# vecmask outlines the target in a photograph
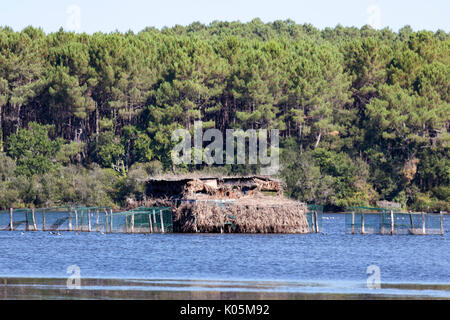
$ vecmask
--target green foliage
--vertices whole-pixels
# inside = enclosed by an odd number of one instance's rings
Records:
[[[303,152],[300,156],[295,151],[296,145],[291,143],[283,153],[283,159],[284,167],[281,173],[287,184],[289,196],[293,197],[306,202],[327,205],[336,208],[342,209],[348,206],[357,205],[366,205],[373,204],[378,198],[376,193],[371,185],[368,181],[369,174],[368,169],[368,165],[359,159],[354,162],[345,152],[338,153],[320,148],[314,150]]]
[[[76,157],[82,153],[84,149],[85,145],[84,143],[80,142],[75,142],[71,141],[70,143],[62,145],[60,149],[56,154],[55,156],[55,160],[59,163],[64,164],[62,165],[67,165],[75,162]]]
[[[91,150],[92,160],[100,165],[105,168],[111,168],[118,163],[123,159],[125,153],[124,146],[120,142],[120,137],[114,135],[110,130],[99,135],[97,141],[94,141],[91,146]]]
[[[290,20],[267,23],[255,19],[248,23],[216,21],[208,25],[197,23],[160,30],[147,28],[138,33],[82,34],[60,31],[51,34],[29,27],[19,32],[0,26],[0,150],[10,157],[0,156],[0,206],[57,203],[80,201],[88,203],[123,203],[128,199],[143,199],[142,177],[165,171],[189,173],[195,170],[225,174],[249,174],[258,172],[259,165],[232,165],[216,166],[198,165],[174,166],[170,155],[173,145],[170,134],[179,127],[193,131],[194,121],[201,120],[207,128],[228,129],[280,129],[283,156],[281,176],[286,180],[288,194],[297,199],[342,208],[348,205],[375,204],[376,200],[396,200],[410,207],[447,207],[448,197],[444,196],[450,184],[450,55],[450,35],[445,32],[413,31],[408,25],[396,33],[388,29],[375,30],[367,26],[361,28],[337,26],[320,30],[308,24],[299,25]],[[85,189],[78,190],[77,183]]]
[[[335,191],[333,188],[333,180],[331,176],[322,173],[320,167],[315,162],[310,153],[304,153],[299,156],[294,152],[290,151],[285,152],[283,162],[287,162],[281,173],[286,183],[288,196],[303,201],[310,203],[323,204],[330,204],[332,195]]]
[[[152,147],[152,142],[150,138],[147,134],[140,132],[133,126],[127,126],[123,128],[122,137],[122,144],[124,145],[126,152],[127,163],[133,164],[136,163],[142,163],[152,161],[154,154]]]
[[[29,129],[20,129],[16,135],[11,135],[8,140],[8,155],[17,161],[17,173],[22,175],[31,176],[34,174],[42,174],[47,172],[53,168],[53,160],[63,144],[63,139],[49,140],[48,133],[51,127],[49,126],[43,126],[36,123],[32,122]]]

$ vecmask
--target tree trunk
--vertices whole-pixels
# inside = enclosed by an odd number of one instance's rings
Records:
[[[317,148],[320,142],[322,133],[320,129],[319,134],[317,138],[317,139],[315,146],[315,150]]]
[[[99,112],[97,102],[95,105],[95,135],[96,143],[98,143],[98,137],[100,129],[99,128]]]
[[[21,115],[20,117],[21,109],[21,105],[19,104],[17,111],[17,129],[16,133],[18,133],[18,130],[21,129]]]
[[[304,153],[303,152],[303,148],[302,135],[302,125],[299,125],[299,138],[300,150],[300,154]]]

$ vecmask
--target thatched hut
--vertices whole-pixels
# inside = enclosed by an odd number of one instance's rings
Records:
[[[175,232],[192,233],[200,232],[207,233],[307,233],[311,231],[306,215],[307,209],[305,204],[284,198],[282,181],[262,176],[246,176],[244,177],[197,177],[193,178],[185,177],[163,177],[150,180],[147,184],[147,195],[152,199],[150,205],[161,205],[166,206],[170,205],[173,209],[173,224]]]

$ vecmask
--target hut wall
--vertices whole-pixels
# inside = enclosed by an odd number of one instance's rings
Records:
[[[222,232],[243,233],[309,233],[310,230],[306,216],[306,206],[302,204],[294,205],[266,205],[262,204],[248,205],[236,204],[220,206],[207,203],[198,203],[192,204],[186,203],[179,207],[176,212],[174,219],[174,229],[176,232],[195,233],[199,232],[206,233],[218,233]]]

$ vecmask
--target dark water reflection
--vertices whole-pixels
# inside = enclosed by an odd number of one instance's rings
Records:
[[[354,290],[338,293],[336,288],[327,287],[322,283],[278,283],[274,282],[228,281],[168,280],[148,280],[90,279],[83,279],[81,289],[69,290],[65,279],[19,278],[3,278],[0,284],[0,299],[104,299],[163,300],[231,300],[238,299],[242,300],[279,299],[287,300],[294,299],[434,299],[450,298],[445,293],[450,290],[450,285],[386,284],[377,292],[366,292]],[[288,286],[290,290],[283,290]]]
[[[65,233],[61,236],[40,233],[0,232],[0,295],[4,298],[34,299],[51,298],[124,298],[147,299],[225,299],[246,298],[250,299],[355,298],[417,297],[424,298],[450,298],[450,247],[449,216],[445,217],[446,236],[409,236],[347,235],[344,231],[344,217],[339,215],[325,215],[323,222],[323,234],[306,235],[113,235]],[[80,266],[82,281],[82,290],[66,290],[67,268],[70,264]],[[371,290],[367,288],[367,268],[370,264],[380,267],[381,289]]]

